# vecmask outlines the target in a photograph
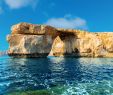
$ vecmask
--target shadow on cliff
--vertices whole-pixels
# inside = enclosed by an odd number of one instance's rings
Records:
[[[80,53],[78,48],[80,47],[78,46],[76,44],[77,37],[76,33],[70,32],[65,32],[59,31],[59,37],[62,42],[63,42],[64,46],[65,47],[61,47],[64,48],[64,51],[60,53],[62,53],[64,57],[80,57]],[[77,46],[77,48],[75,47]]]

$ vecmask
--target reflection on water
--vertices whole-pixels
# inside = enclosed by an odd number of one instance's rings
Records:
[[[113,89],[113,59],[111,58],[66,58],[60,57],[36,58],[29,59],[21,58],[17,58],[1,57],[0,60],[0,94],[2,94],[16,91],[21,90],[21,91],[43,89],[51,89],[51,87],[63,86],[66,87],[66,88],[62,94],[63,95],[91,95],[88,93],[98,92],[98,90],[98,88],[101,93],[100,95],[111,95],[112,91],[110,90]],[[91,94],[94,95],[98,95],[98,94]]]

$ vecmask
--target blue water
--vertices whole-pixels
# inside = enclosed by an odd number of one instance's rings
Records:
[[[113,95],[113,59],[111,58],[65,58],[59,57],[37,58],[33,58],[29,59],[23,58],[13,58],[9,57],[5,56],[7,57],[0,57],[0,95],[4,95],[8,93],[19,91],[27,91],[47,89],[50,89],[54,87],[64,87],[63,91],[61,95]],[[53,91],[52,93],[58,93]]]

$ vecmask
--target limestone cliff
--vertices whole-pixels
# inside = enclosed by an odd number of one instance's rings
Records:
[[[49,55],[52,56],[65,56],[84,57],[113,57],[113,33],[111,32],[104,32],[96,33],[84,31],[68,29],[64,29],[56,28],[50,26],[42,25],[37,25],[26,23],[20,23],[18,24],[13,26],[11,30],[12,30],[12,34],[7,36],[7,41],[9,42],[10,46],[8,52],[9,55],[17,56],[24,57],[22,56],[29,57],[45,57]]]

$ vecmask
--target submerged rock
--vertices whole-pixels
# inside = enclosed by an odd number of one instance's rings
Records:
[[[50,26],[44,25],[37,25],[26,23],[20,23],[18,24],[13,26],[11,30],[12,30],[12,34],[7,36],[7,41],[9,42],[10,46],[8,52],[8,54],[12,56],[27,57],[45,57],[49,55],[50,56],[63,56],[83,57],[113,57],[113,33],[111,32],[103,32],[97,33],[78,30],[68,29],[55,28]]]

